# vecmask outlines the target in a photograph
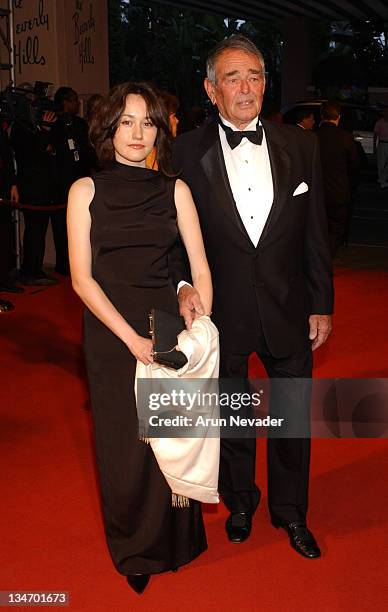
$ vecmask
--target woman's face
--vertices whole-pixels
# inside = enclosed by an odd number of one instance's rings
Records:
[[[145,100],[139,95],[131,94],[127,96],[125,109],[119,120],[117,128],[112,141],[115,152],[115,159],[123,164],[146,167],[146,159],[152,150],[156,139],[157,129],[152,123],[147,114],[147,110]]]

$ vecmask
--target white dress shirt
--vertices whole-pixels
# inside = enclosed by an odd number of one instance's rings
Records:
[[[219,125],[219,134],[228,177],[230,185],[239,215],[250,238],[256,248],[273,203],[273,181],[267,144],[264,129],[262,144],[258,146],[250,142],[247,138],[243,138],[240,144],[232,150],[229,145],[226,138],[225,130]],[[257,117],[244,129],[249,131],[256,130],[258,119]],[[220,115],[222,122],[234,130],[239,130]],[[177,288],[177,293],[184,284],[190,284],[185,281],[180,281]]]
[[[238,212],[246,230],[253,244],[257,245],[266,222],[273,202],[273,181],[267,144],[264,129],[262,144],[258,146],[250,142],[247,138],[243,138],[240,144],[232,150],[226,138],[225,130],[219,125],[219,134],[228,177]],[[248,131],[254,131],[259,120],[256,118],[244,129]],[[233,130],[238,132],[238,129],[220,115],[222,122]]]

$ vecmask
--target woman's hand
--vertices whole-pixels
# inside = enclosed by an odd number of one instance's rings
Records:
[[[144,365],[148,365],[153,363],[152,352],[152,340],[148,339],[136,334],[134,338],[128,345],[129,349],[136,358],[137,360],[141,361]]]

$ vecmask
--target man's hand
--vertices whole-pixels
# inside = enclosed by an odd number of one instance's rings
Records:
[[[309,339],[313,341],[311,347],[314,351],[325,342],[330,334],[332,329],[332,320],[331,315],[316,315],[314,314],[309,316],[309,327],[310,325]]]
[[[184,318],[187,329],[191,329],[192,323],[196,317],[202,316],[204,313],[204,309],[198,291],[190,285],[185,284],[181,287],[178,294],[179,307],[181,316]]]
[[[42,129],[46,131],[50,130],[52,126],[56,121],[57,120],[57,116],[55,112],[53,111],[45,111],[43,114],[41,124]]]

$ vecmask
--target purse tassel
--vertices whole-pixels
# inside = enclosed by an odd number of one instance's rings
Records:
[[[174,493],[172,493],[172,506],[175,507],[180,508],[189,507],[190,505],[190,499],[182,495]]]

